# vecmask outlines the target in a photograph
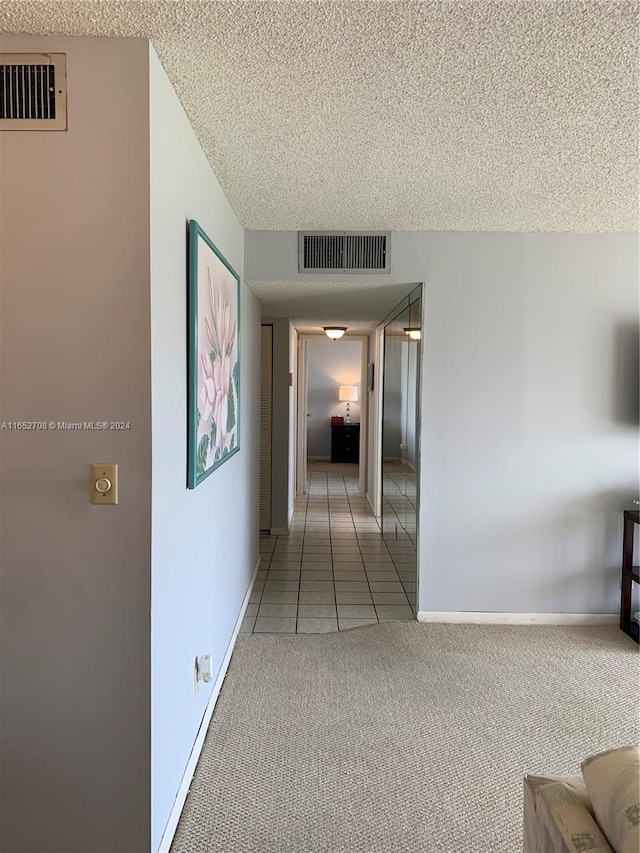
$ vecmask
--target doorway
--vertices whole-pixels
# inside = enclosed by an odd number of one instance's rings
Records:
[[[358,485],[358,495],[365,496],[367,463],[367,375],[368,335],[350,335],[333,342],[323,335],[299,335],[298,400],[298,443],[296,457],[296,492],[299,497],[307,495],[310,471],[342,473],[352,476]],[[332,423],[332,418],[343,419],[342,423]]]
[[[271,526],[272,450],[272,399],[273,355],[273,324],[261,324],[260,409],[260,481],[259,502],[259,525],[261,531],[270,530]]]

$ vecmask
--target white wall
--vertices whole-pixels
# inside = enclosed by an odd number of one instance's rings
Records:
[[[638,491],[638,240],[629,235],[448,235],[435,239],[426,262],[425,343],[423,386],[420,609],[534,612],[616,612],[619,606],[619,565],[621,557],[621,513]]]
[[[1,524],[1,625],[2,831],[0,849],[17,853],[129,853],[148,850],[150,798],[150,442],[148,48],[145,40],[2,36],[0,52],[60,52],[68,54],[68,132],[0,132],[0,191],[1,421],[129,421],[126,430],[0,432],[2,501]],[[90,463],[109,461],[119,463],[120,499],[118,506],[97,507],[90,503]]]
[[[331,454],[331,416],[336,415],[346,417],[346,404],[338,401],[338,390],[340,385],[355,385],[358,389],[358,396],[361,401],[361,358],[362,344],[358,341],[340,340],[334,341],[327,340],[309,340],[308,345],[308,366],[307,411],[311,416],[307,420],[307,454],[310,459],[329,459]],[[359,423],[361,415],[361,403],[357,402],[350,405],[351,423]]]
[[[617,612],[622,510],[638,492],[638,236],[630,234],[534,234],[395,232],[392,236],[391,282],[425,281],[422,422],[421,426],[420,611]],[[246,239],[247,276],[276,281],[297,280],[295,232],[249,232]]]
[[[153,457],[152,570],[152,850],[157,848],[214,684],[202,685],[198,697],[194,697],[193,673],[195,656],[212,653],[215,672],[221,665],[258,556],[259,396],[259,304],[243,283],[241,295],[241,375],[240,450],[193,491],[186,488],[186,355],[186,315],[187,221],[195,218],[241,277],[243,272],[243,231],[205,157],[178,100],[153,50],[150,60],[151,137],[151,229]]]

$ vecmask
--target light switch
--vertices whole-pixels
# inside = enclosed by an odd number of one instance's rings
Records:
[[[92,504],[98,504],[113,505],[118,503],[118,467],[117,463],[97,463],[91,465],[92,473],[91,481],[92,497]]]

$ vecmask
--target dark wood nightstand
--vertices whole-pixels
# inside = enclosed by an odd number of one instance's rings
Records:
[[[331,462],[359,462],[360,423],[357,424],[349,424],[331,425]]]
[[[620,629],[637,642],[639,642],[640,627],[633,617],[632,610],[632,585],[640,583],[640,567],[633,566],[633,550],[635,526],[640,523],[640,511],[632,510],[625,510],[624,517],[622,574],[620,620]]]

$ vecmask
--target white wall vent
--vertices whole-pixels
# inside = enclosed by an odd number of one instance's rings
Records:
[[[66,54],[41,54],[0,54],[0,130],[67,130],[66,65]]]
[[[390,232],[371,232],[361,233],[340,231],[342,232],[299,232],[299,272],[339,273],[390,273]]]

